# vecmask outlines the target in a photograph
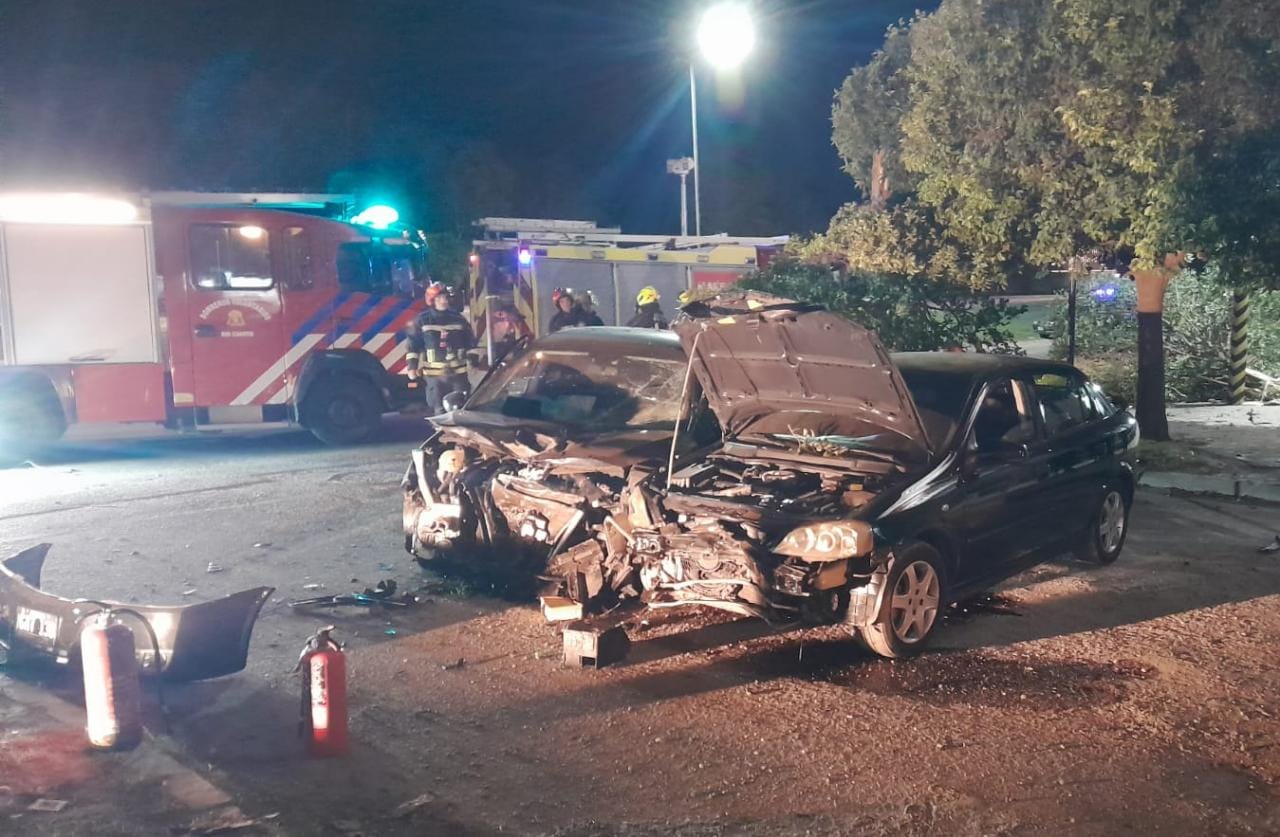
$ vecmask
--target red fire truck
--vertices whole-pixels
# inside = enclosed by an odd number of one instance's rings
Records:
[[[384,412],[398,409],[412,399],[403,370],[406,347],[401,333],[423,307],[424,251],[420,238],[395,226],[386,207],[351,218],[351,198],[339,195],[155,193],[131,201],[87,195],[0,195],[0,444],[13,450],[55,440],[71,422],[153,422],[187,430],[217,424],[296,422],[327,443],[355,443],[372,436]]]

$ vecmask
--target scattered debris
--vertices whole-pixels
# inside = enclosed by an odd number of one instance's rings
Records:
[[[248,817],[239,808],[232,806],[207,814],[191,823],[188,827],[188,832],[203,835],[214,835],[228,833],[242,830],[256,826],[279,817],[279,811],[259,817]]]
[[[383,631],[384,635],[393,637],[398,635],[398,631],[393,628],[388,628]]]
[[[209,562],[206,569],[206,573],[210,574],[219,573],[225,571],[224,567],[213,562]]]
[[[391,817],[398,818],[407,817],[419,809],[435,801],[434,795],[428,792],[420,795],[399,805],[392,813]]]
[[[395,564],[381,562],[377,565],[380,572],[394,572],[396,568]]]
[[[571,621],[580,620],[584,615],[582,602],[576,602],[569,598],[560,596],[543,596],[541,600],[542,611],[544,619],[548,622]]]
[[[1280,552],[1280,534],[1277,534],[1272,541],[1258,549],[1258,552],[1263,554]]]
[[[69,802],[65,800],[45,798],[38,798],[27,807],[27,811],[38,812],[55,813],[60,812],[68,806]]]
[[[258,542],[253,544],[253,548],[263,549],[268,548],[272,546],[272,542]]]
[[[189,597],[193,595],[197,592],[197,588],[189,588],[182,591],[181,595],[184,597]]]
[[[601,668],[620,661],[625,658],[630,648],[630,641],[624,629],[619,626],[601,627],[580,621],[569,624],[564,630],[563,643],[564,663],[569,666]]]
[[[310,583],[303,585],[303,589],[312,590],[319,589],[323,587],[324,585],[320,583]]]
[[[466,663],[465,658],[458,658],[455,662],[447,663],[441,665],[441,670],[455,670],[463,668]]]
[[[410,593],[397,594],[397,583],[393,580],[380,580],[374,588],[366,588],[361,592],[356,592],[289,601],[289,606],[295,608],[321,606],[355,605],[362,606],[407,607],[418,603],[417,597]],[[303,585],[307,589],[315,589],[323,585]]]

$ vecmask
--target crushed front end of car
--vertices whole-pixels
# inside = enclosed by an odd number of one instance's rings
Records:
[[[436,434],[416,452],[404,482],[406,547],[421,558],[455,555],[469,561],[508,560],[523,563],[547,583],[546,591],[580,605],[565,616],[598,613],[628,600],[656,608],[701,605],[775,621],[796,618],[827,622],[842,617],[854,592],[869,586],[888,554],[876,544],[873,522],[930,460],[924,433],[904,382],[875,335],[819,308],[751,293],[730,293],[700,302],[677,323],[678,367],[639,385],[662,405],[643,428],[577,424],[572,433],[547,420],[565,407],[547,403],[547,376],[507,374],[501,387],[514,394],[489,413],[469,407],[438,422]],[[601,360],[565,396],[594,398],[601,382],[630,391],[638,385]],[[584,329],[573,340],[624,339],[623,329]],[[495,386],[481,386],[481,401],[493,406]],[[651,375],[654,369],[632,362],[629,369]],[[554,335],[530,348],[555,347]],[[670,364],[670,337],[662,358]]]

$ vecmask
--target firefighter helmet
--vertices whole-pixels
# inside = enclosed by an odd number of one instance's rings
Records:
[[[446,297],[452,297],[452,290],[449,286],[437,281],[428,285],[425,292],[425,299],[428,304],[433,303],[437,297],[443,295]]]
[[[682,290],[678,297],[678,304],[682,307],[687,305],[694,300],[693,299],[690,290]]]
[[[557,306],[562,298],[568,298],[572,301],[574,297],[574,291],[570,288],[558,287],[553,290],[552,297],[552,303]]]
[[[596,303],[594,294],[588,290],[584,290],[577,293],[576,298],[580,306],[595,308]]]
[[[652,286],[646,286],[639,291],[636,298],[636,302],[637,306],[642,306],[653,303],[657,303],[660,299],[658,291]]]

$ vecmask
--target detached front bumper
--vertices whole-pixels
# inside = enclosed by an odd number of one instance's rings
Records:
[[[43,658],[66,664],[78,657],[82,619],[108,609],[134,631],[136,654],[143,671],[175,680],[201,680],[237,672],[244,668],[253,627],[262,607],[275,588],[263,587],[247,590],[220,599],[187,606],[152,606],[59,597],[40,590],[41,572],[50,544],[40,544],[0,562],[0,663],[18,662],[25,658]]]

